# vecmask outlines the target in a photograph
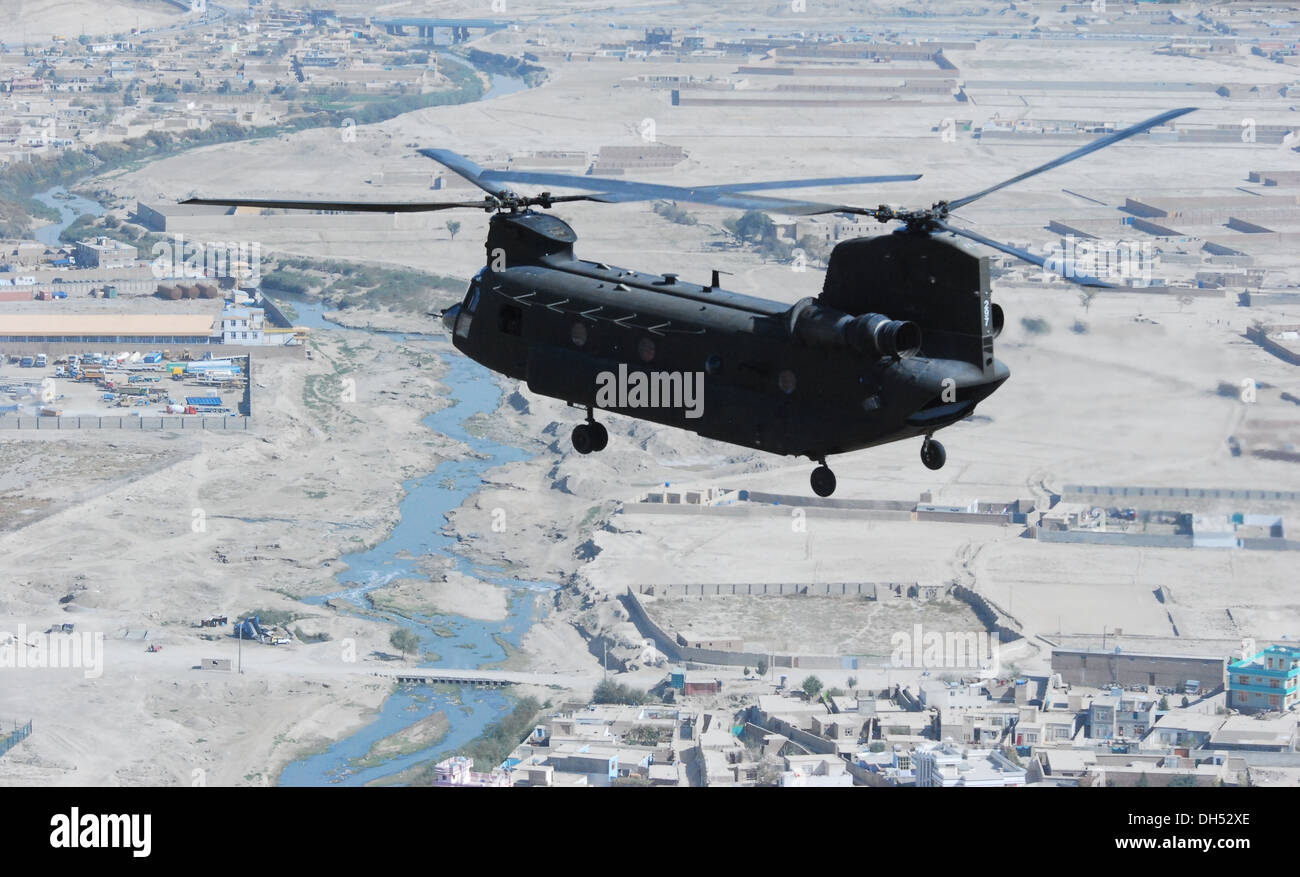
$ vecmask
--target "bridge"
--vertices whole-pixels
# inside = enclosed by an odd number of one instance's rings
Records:
[[[437,684],[468,685],[478,687],[502,687],[516,684],[545,686],[562,682],[587,681],[581,677],[594,677],[593,672],[580,670],[548,673],[494,670],[422,668],[385,671],[375,671],[375,675],[394,679],[400,684],[427,685]]]
[[[372,26],[384,27],[389,34],[404,35],[406,27],[415,27],[420,37],[433,39],[436,28],[446,28],[451,30],[453,43],[468,40],[470,29],[483,29],[487,34],[508,28],[511,22],[489,19],[463,19],[416,17],[372,19]]]

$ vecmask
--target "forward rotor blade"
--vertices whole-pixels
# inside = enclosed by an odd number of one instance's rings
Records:
[[[1185,107],[1165,112],[1137,124],[1113,133],[1037,167],[971,195],[948,202],[948,210],[955,210],[989,194],[1038,174],[1057,167],[1135,135],[1168,121],[1196,110],[1196,107]]]
[[[491,200],[447,202],[354,202],[245,199],[234,198],[226,199],[190,198],[179,203],[183,204],[242,207],[240,206],[281,209],[392,213],[426,212],[458,208],[488,209],[495,205]]]
[[[504,186],[489,184],[485,178],[485,174],[491,173],[467,158],[451,150],[431,148],[423,148],[416,151],[421,154],[434,160],[447,167],[477,186],[492,195],[506,195],[518,197],[516,193]]]
[[[509,182],[582,189],[598,193],[587,199],[607,203],[621,203],[649,200],[671,200],[745,209],[767,210],[795,215],[840,212],[840,205],[747,195],[748,191],[873,183],[902,182],[919,179],[921,175],[874,175],[726,184],[695,187],[681,187],[591,176],[542,172],[489,170],[450,150],[426,148],[417,151],[449,168],[493,195],[511,191],[502,184]]]
[[[865,183],[908,181],[918,179],[920,175],[898,175],[821,178],[685,187],[582,175],[573,175],[543,172],[485,170],[481,178],[485,181],[499,180],[537,185],[561,186],[598,192],[597,200],[612,203],[621,203],[661,199],[748,209],[769,210],[797,215],[838,211],[837,205],[746,194],[751,191]]]
[[[934,221],[934,226],[938,229],[972,240],[1047,270],[1045,257],[1035,255],[1024,249],[1000,242],[975,232],[951,226],[941,221]],[[1070,276],[1067,270],[1054,272],[1065,279],[1085,287],[1118,288],[1118,286],[1090,276]],[[1069,264],[1062,264],[1062,269],[1069,269]]]

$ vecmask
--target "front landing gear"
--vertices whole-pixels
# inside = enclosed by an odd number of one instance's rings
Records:
[[[608,441],[608,433],[605,426],[595,421],[591,408],[587,409],[587,422],[574,427],[571,434],[571,439],[574,449],[584,455],[601,451],[606,448]]]
[[[824,460],[819,460],[820,465],[811,473],[810,482],[814,493],[823,498],[831,496],[836,488],[836,477],[830,468],[826,466]]]
[[[921,447],[920,456],[923,463],[928,469],[937,470],[943,467],[946,461],[946,453],[943,445],[927,436]]]

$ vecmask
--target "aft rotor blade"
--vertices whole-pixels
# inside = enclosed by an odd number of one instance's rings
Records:
[[[1053,160],[974,194],[948,202],[947,210],[955,210],[989,194],[1043,172],[1055,168],[1178,117],[1194,111],[1196,107],[1186,107],[1165,112],[1130,127],[1117,131],[1091,143],[1065,154]]]
[[[975,232],[951,226],[941,221],[934,221],[933,225],[938,229],[967,238],[1040,267],[1046,269],[1046,257],[1038,256],[1024,249],[1000,242]],[[1066,270],[1054,272],[1067,280],[1086,287],[1119,288],[1115,285],[1090,276],[1070,276]],[[1062,269],[1069,268],[1063,262]]]
[[[516,193],[506,187],[498,185],[492,185],[487,182],[485,175],[491,173],[467,158],[451,150],[432,148],[422,148],[417,152],[442,164],[485,191],[493,195],[504,195],[518,197]]]
[[[244,199],[235,198],[225,199],[191,198],[179,203],[194,205],[253,207],[281,209],[392,213],[426,212],[458,208],[490,209],[496,204],[490,200],[447,202],[357,202]]]

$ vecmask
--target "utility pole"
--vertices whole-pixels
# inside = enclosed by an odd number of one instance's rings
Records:
[[[603,669],[604,667],[603,677],[603,681],[607,681],[608,667],[608,646],[607,641],[603,644],[604,648]]]
[[[237,655],[238,672],[242,675],[242,637],[243,623],[237,623],[238,638]]]

